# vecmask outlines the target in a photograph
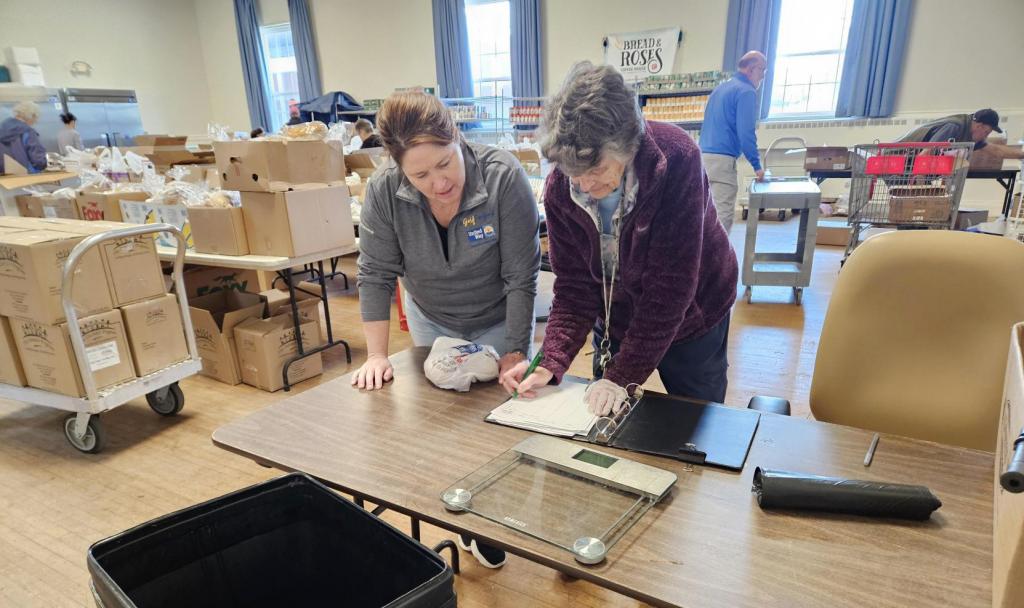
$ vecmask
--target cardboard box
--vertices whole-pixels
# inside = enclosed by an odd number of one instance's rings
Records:
[[[229,190],[260,192],[272,191],[281,188],[274,183],[298,184],[319,182],[327,183],[345,179],[344,156],[339,142],[291,140],[293,141],[256,140],[252,141],[214,141],[214,150],[222,188]]]
[[[193,152],[186,147],[187,141],[187,136],[179,136],[144,134],[133,137],[135,146],[128,149],[138,154],[146,156],[155,166],[169,166],[178,164],[201,163],[205,162],[211,155],[202,151]]]
[[[267,193],[245,192],[241,194],[246,231],[251,253],[272,256],[294,257],[355,244],[355,235],[351,213],[351,202],[347,186],[343,185],[303,184],[287,190]]]
[[[321,291],[319,284],[304,281],[297,284],[295,290],[298,313],[301,320],[312,321],[317,324],[317,336],[323,336],[323,324],[321,320]],[[291,319],[291,310],[289,292],[283,289],[271,289],[260,293],[266,304],[266,313],[267,317],[284,316]]]
[[[816,245],[840,246],[844,247],[848,245],[851,235],[851,229],[845,220],[819,220],[816,233]]]
[[[993,608],[1014,608],[1024,605],[1024,501],[1022,495],[1008,492],[1001,487],[1000,476],[1006,471],[1013,453],[1013,444],[1024,426],[1024,353],[1021,346],[1024,341],[1024,323],[1019,323],[1012,328],[1000,418],[997,435],[997,444],[994,461],[993,576]]]
[[[969,171],[998,171],[1002,169],[1004,163],[1004,159],[994,154],[981,151],[975,151],[971,156],[969,160]]]
[[[345,160],[346,174],[356,173],[363,180],[369,179],[380,165],[384,162],[385,156],[383,148],[371,148],[366,150],[361,150],[355,151],[345,156]]]
[[[248,319],[260,319],[263,315],[264,304],[258,295],[231,291],[222,291],[208,295],[189,299],[190,314],[197,347],[203,361],[202,374],[216,379],[230,385],[238,385],[241,381],[241,374],[236,355],[233,331],[236,325]]]
[[[51,325],[28,321],[11,319],[11,327],[29,386],[74,397],[80,397],[86,395],[73,349],[67,324]],[[92,372],[98,389],[122,383],[136,378],[120,311],[113,310],[88,317],[79,320],[88,359],[88,367]]]
[[[123,217],[120,200],[145,201],[151,196],[146,192],[118,192],[107,191],[103,192],[81,192],[76,199],[76,204],[80,218],[89,221],[106,221],[123,222]]]
[[[298,341],[295,328],[291,320],[282,316],[265,319],[250,319],[235,326],[234,332],[243,383],[271,392],[279,390],[284,386],[282,374],[285,363],[298,353]],[[288,378],[291,385],[322,374],[322,358],[319,352],[296,362],[289,367]],[[316,324],[311,321],[304,321],[299,328],[303,349],[308,350],[320,345],[320,337]]]
[[[128,340],[133,361],[137,373],[141,377],[168,367],[173,364],[188,359],[189,355],[180,310],[176,296],[169,294],[160,298],[129,305],[122,308]]]
[[[0,383],[15,386],[24,387],[27,383],[9,321],[6,317],[0,317]]]
[[[950,195],[942,196],[892,196],[890,202],[888,220],[893,223],[916,222],[944,222],[950,219],[952,200]]]
[[[186,270],[183,275],[187,299],[191,299],[223,291],[231,291],[255,293],[259,291],[259,277],[257,271],[251,270],[232,269],[219,267],[197,267]]]
[[[85,236],[78,234],[46,230],[29,230],[0,235],[0,314],[8,317],[32,320],[42,324],[53,325],[64,321],[61,293],[63,266],[71,251]],[[113,306],[105,277],[102,257],[99,249],[93,248],[83,256],[76,270],[73,288],[73,300],[80,318],[108,310]]]
[[[33,199],[36,198],[31,195],[15,195],[15,202],[20,216],[28,218],[33,217],[42,217],[42,211],[41,206],[33,204]]]
[[[965,230],[970,227],[988,221],[988,211],[985,209],[973,209],[960,207],[957,212],[957,216],[955,226],[955,230]]]
[[[850,155],[850,150],[845,147],[808,147],[805,152],[805,158],[804,169],[807,171],[832,171],[847,170],[851,168]]]
[[[194,207],[189,210],[190,222],[195,251],[205,253],[240,256],[249,254],[249,248],[242,209],[237,207],[226,208],[200,207]]]
[[[149,299],[161,297],[166,293],[161,266],[153,239],[147,236],[136,236],[107,241],[98,246],[101,253],[108,286],[114,307],[118,307]],[[129,223],[98,221],[83,221],[66,225],[60,230],[86,235],[96,234],[119,228],[132,227]]]

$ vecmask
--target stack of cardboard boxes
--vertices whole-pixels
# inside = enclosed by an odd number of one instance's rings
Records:
[[[37,388],[76,397],[84,396],[84,389],[62,305],[62,276],[65,263],[75,245],[90,235],[126,226],[115,222],[87,222],[62,219],[0,218],[0,382]],[[105,242],[84,254],[75,272],[72,295],[88,358],[86,364],[100,389],[145,376],[188,358],[183,326],[176,296],[167,294],[152,238],[143,236]]]

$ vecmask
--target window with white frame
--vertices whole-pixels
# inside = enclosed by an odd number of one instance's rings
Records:
[[[510,8],[508,0],[465,0],[474,94],[477,97],[511,97],[513,93],[511,84],[510,19]],[[509,104],[501,104],[504,108],[507,113]]]
[[[848,36],[854,0],[782,0],[769,117],[834,116]]]
[[[271,132],[277,132],[290,118],[290,106],[299,102],[299,91],[297,75],[297,67],[290,25],[286,23],[259,28],[265,64],[264,73],[270,90],[269,107],[272,124],[263,127]]]

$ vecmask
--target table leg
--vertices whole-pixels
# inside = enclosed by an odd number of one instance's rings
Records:
[[[411,535],[415,540],[419,541],[421,538],[420,524],[420,520],[414,517],[410,517],[411,529]]]
[[[301,338],[298,305],[296,298],[294,279],[290,268],[283,270],[283,278],[288,286],[290,304],[292,309],[292,318],[296,334],[297,354],[285,362],[282,371],[284,390],[289,392],[291,386],[288,379],[288,373],[292,364],[304,358],[324,351],[338,345],[344,346],[346,353],[346,362],[351,363],[352,359],[350,346],[345,340],[334,340],[323,265],[323,261],[318,261],[316,270],[311,269],[311,273],[317,276],[320,289],[319,296],[323,305],[327,336],[327,340],[324,344],[308,350],[304,348]]]
[[[1014,173],[1006,180],[997,177],[997,182],[1004,187],[1005,192],[1002,213],[1002,218],[1007,218],[1012,207],[1013,193],[1016,177],[1016,173]]]

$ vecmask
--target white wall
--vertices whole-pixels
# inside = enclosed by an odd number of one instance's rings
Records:
[[[210,98],[210,121],[228,126],[230,130],[250,130],[250,124],[236,30],[233,4],[232,0],[194,0],[195,15],[204,71]],[[206,133],[205,124],[200,133]]]
[[[433,86],[437,81],[435,67],[431,1],[424,0],[310,0],[310,11],[314,25],[324,91],[344,90],[358,99],[387,97],[396,87],[419,86]]]
[[[66,1],[0,0],[0,46],[24,46],[38,48],[47,85],[55,88],[68,87],[133,89],[137,92],[144,129],[154,133],[203,133],[210,114],[210,97],[196,31],[196,18],[192,3],[161,0],[136,0],[121,2],[114,0]],[[93,67],[92,76],[72,76],[69,72],[70,63],[77,60],[88,62]]]
[[[685,72],[721,69],[728,2],[703,0],[647,0],[632,5],[618,0],[542,0],[543,59],[545,88],[548,94],[556,90],[573,63],[586,59],[603,64],[604,50],[602,43],[607,34],[639,31],[678,26],[683,30],[683,41],[677,52],[673,72]]]

